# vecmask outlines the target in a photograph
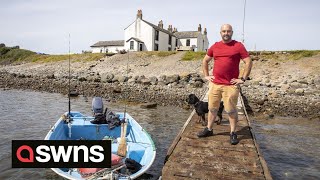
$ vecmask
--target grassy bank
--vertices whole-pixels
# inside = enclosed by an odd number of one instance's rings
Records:
[[[145,51],[143,52],[139,52],[139,54],[137,54],[138,56],[143,57],[148,57],[153,56],[164,57],[169,56],[177,53],[175,52],[177,51]]]
[[[199,52],[187,51],[182,58],[182,60],[187,61],[198,60],[202,60],[206,54],[206,52]]]
[[[21,49],[17,46],[13,47],[9,47],[1,46],[0,49],[0,65],[14,64],[18,64],[32,62],[53,62],[66,60],[70,59],[68,54],[60,55],[56,55],[38,54],[29,50]],[[254,56],[258,56],[258,58],[274,60],[298,60],[305,57],[310,57],[319,54],[320,50],[298,50],[294,51],[251,51],[250,55]],[[92,61],[100,59],[106,56],[106,54],[100,53],[85,53],[83,54],[71,54],[70,57],[71,61]],[[165,57],[176,54],[176,51],[152,51],[146,52],[140,52],[136,55],[143,57],[148,57],[152,56]],[[206,53],[207,52],[198,52],[188,51],[183,54],[182,61],[187,61],[202,60]]]
[[[257,56],[261,57],[259,58],[274,60],[298,60],[302,58],[316,56],[314,55],[320,54],[320,50],[296,50],[292,51],[252,51],[251,50],[250,55]]]
[[[18,47],[0,47],[0,65],[14,64],[18,64],[30,62],[54,62],[58,61],[67,60],[69,59],[69,55],[68,54],[62,55],[56,55],[38,54],[29,50],[21,49]],[[106,55],[105,54],[99,53],[88,53],[84,54],[72,54],[70,55],[70,60],[73,61],[90,61],[97,60],[102,58]]]

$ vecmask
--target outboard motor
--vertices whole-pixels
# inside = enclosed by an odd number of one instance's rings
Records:
[[[92,101],[92,110],[94,115],[99,114],[103,114],[103,102],[101,97],[94,97]]]
[[[92,108],[93,114],[95,118],[93,120],[89,121],[94,124],[104,124],[108,123],[106,121],[106,116],[104,112],[103,114],[103,102],[101,97],[94,97],[92,101]]]

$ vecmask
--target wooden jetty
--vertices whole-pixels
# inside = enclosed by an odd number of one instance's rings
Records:
[[[168,150],[165,164],[162,170],[162,180],[202,179],[206,180],[217,179],[272,179],[266,163],[261,154],[252,129],[250,125],[250,122],[241,96],[239,96],[238,106],[238,111],[239,121],[237,125],[237,130],[238,138],[240,142],[236,145],[231,145],[229,141],[230,139],[230,128],[227,115],[223,113],[223,122],[219,125],[215,124],[213,128],[214,136],[202,138],[197,138],[197,133],[205,127],[195,121],[198,117],[194,110]]]

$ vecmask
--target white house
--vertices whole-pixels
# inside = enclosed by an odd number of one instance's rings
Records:
[[[124,45],[124,41],[122,40],[117,40],[115,41],[100,41],[89,47],[93,48],[92,49],[92,53],[107,53],[109,52],[114,53],[118,53],[120,51],[125,49]]]
[[[116,53],[124,49],[132,51],[166,51],[185,50],[206,51],[208,48],[208,41],[206,29],[202,35],[201,29],[201,25],[199,25],[198,31],[189,31],[177,32],[177,28],[172,28],[172,25],[169,25],[168,29],[164,29],[162,19],[157,26],[147,21],[142,18],[142,10],[138,10],[138,12],[135,21],[130,24],[129,26],[124,29],[124,41],[121,40],[117,41],[100,41],[91,46],[93,53],[99,53],[112,52]]]
[[[198,31],[186,31],[176,32],[174,33],[178,39],[177,51],[178,50],[184,50],[203,51],[207,51],[209,43],[208,40],[207,35],[207,31],[205,27],[203,34],[202,33],[201,24],[199,24]]]

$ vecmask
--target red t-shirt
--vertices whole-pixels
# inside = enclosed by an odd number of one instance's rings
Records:
[[[244,59],[250,56],[249,55],[249,54],[242,43],[234,40],[230,41],[232,42],[226,43],[221,42],[223,41],[217,42],[208,49],[207,55],[214,58],[213,76],[215,77],[213,83],[220,84],[231,85],[230,81],[234,78],[238,78],[239,74],[239,67],[240,59]]]

